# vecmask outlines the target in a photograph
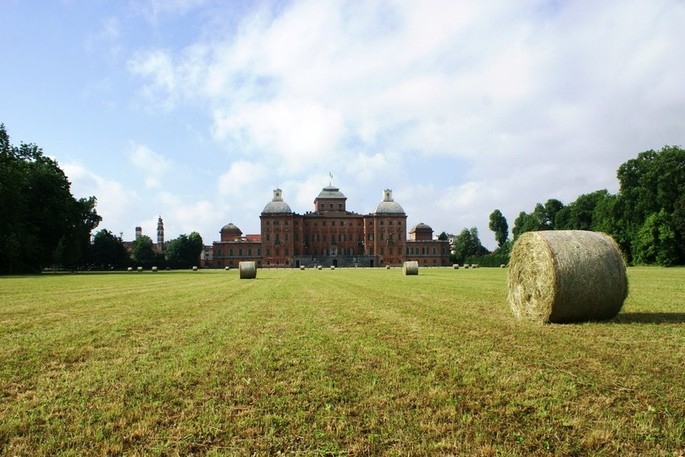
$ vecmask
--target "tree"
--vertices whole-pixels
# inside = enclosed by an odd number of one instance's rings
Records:
[[[99,223],[100,218],[95,211],[95,198],[76,200],[71,193],[69,181],[55,160],[45,156],[40,148],[32,144],[12,146],[4,125],[0,123],[0,215],[0,273],[17,273],[36,272],[49,265],[58,264],[65,266],[74,266],[83,262],[92,229]]]
[[[665,230],[667,225],[673,236],[676,245],[674,253],[665,252],[661,254],[667,258],[674,256],[679,263],[685,261],[685,213],[681,210],[685,193],[685,150],[675,146],[666,146],[658,152],[651,150],[640,153],[636,159],[631,159],[620,166],[617,175],[620,185],[619,196],[615,206],[619,225],[623,228],[619,243],[631,259],[634,247],[642,246],[645,238],[645,223],[654,214],[659,225]],[[661,245],[664,250],[669,242]],[[645,257],[640,253],[640,258],[644,261]]]
[[[142,235],[133,242],[132,252],[134,260],[137,262],[147,266],[152,264],[156,257],[154,251],[152,239],[146,235]]]
[[[639,264],[645,264],[656,263],[662,266],[672,266],[678,262],[678,248],[675,234],[671,227],[670,219],[666,211],[662,209],[659,213],[654,213],[648,216],[643,225],[638,231],[634,239],[632,248],[635,262]]]
[[[442,231],[438,237],[438,240],[443,241],[448,241],[449,238],[446,232]]]
[[[470,256],[479,256],[487,254],[488,250],[482,245],[478,236],[478,231],[476,227],[472,227],[471,229],[464,228],[462,231],[454,240],[451,259],[456,263],[463,263],[466,258]]]
[[[108,230],[103,229],[99,231],[94,235],[91,250],[91,261],[96,268],[101,269],[109,269],[113,268],[118,269],[125,267],[129,261],[129,256],[121,238],[114,235]]]
[[[501,248],[506,242],[508,238],[508,226],[507,221],[499,209],[495,209],[490,215],[489,226],[490,230],[494,232],[496,240],[498,244],[498,248]]]
[[[196,232],[192,232],[189,236],[182,234],[176,239],[171,240],[167,248],[167,258],[170,265],[174,268],[186,268],[197,265],[201,253],[203,248],[203,242],[201,236]]]

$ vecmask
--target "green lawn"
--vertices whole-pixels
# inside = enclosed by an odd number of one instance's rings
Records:
[[[412,455],[416,454],[501,455],[685,455],[685,269],[629,268],[630,295],[620,315],[611,322],[544,326],[514,321],[506,300],[506,269],[421,269],[419,276],[405,276],[397,269],[261,270],[256,280],[240,280],[237,271],[221,271],[52,275],[0,278],[0,455],[272,455],[278,453],[309,455]]]

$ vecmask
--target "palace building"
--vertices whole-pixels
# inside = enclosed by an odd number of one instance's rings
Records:
[[[376,267],[390,265],[398,266],[409,260],[417,260],[421,266],[449,266],[449,242],[433,239],[433,231],[430,226],[420,223],[407,231],[406,222],[407,216],[402,207],[392,199],[392,190],[384,190],[382,199],[374,212],[367,214],[355,213],[347,209],[347,197],[336,187],[330,185],[324,188],[314,200],[314,210],[303,214],[294,213],[283,198],[281,189],[274,189],[272,200],[266,204],[260,216],[261,234],[244,235],[238,227],[230,222],[220,230],[220,241],[213,242],[209,265],[216,268],[237,267],[240,261],[256,261],[259,267],[345,266]]]

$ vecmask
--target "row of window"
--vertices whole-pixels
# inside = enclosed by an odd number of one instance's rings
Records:
[[[235,256],[235,251],[233,247],[230,247],[227,252],[227,256],[231,257]],[[242,257],[245,253],[244,248],[237,248],[238,257]],[[253,257],[253,248],[247,248],[246,253],[247,257]],[[256,256],[261,256],[262,249],[257,247],[256,252]],[[222,250],[220,247],[217,251],[217,256],[220,257],[222,256]]]

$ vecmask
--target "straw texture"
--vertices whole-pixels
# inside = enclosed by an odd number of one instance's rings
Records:
[[[546,323],[560,323],[611,319],[618,314],[628,293],[628,285],[625,263],[619,248],[611,237],[603,233],[567,230],[530,232],[521,235],[512,249],[508,279],[508,301],[515,316],[520,319]]]

